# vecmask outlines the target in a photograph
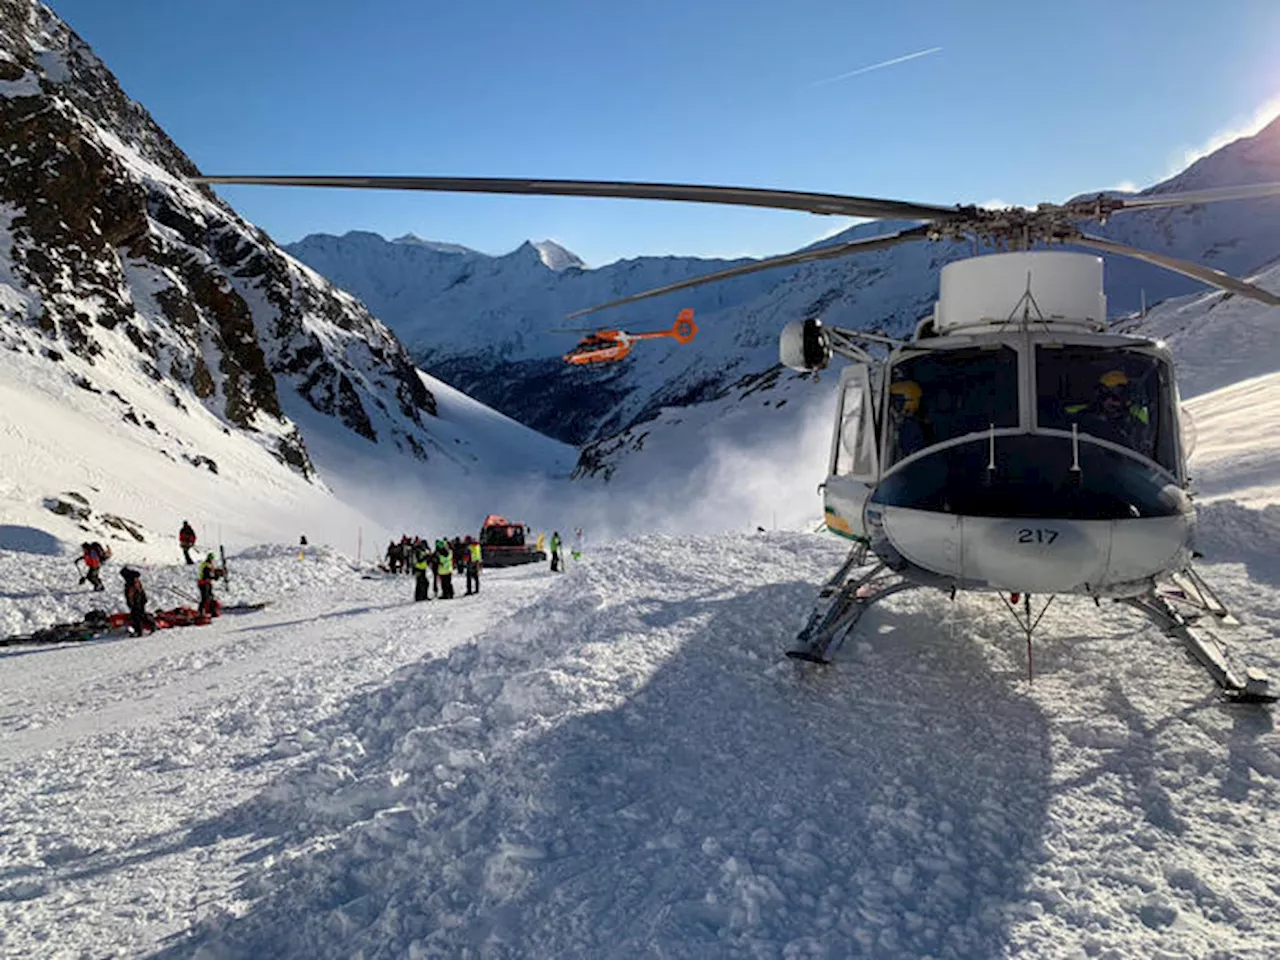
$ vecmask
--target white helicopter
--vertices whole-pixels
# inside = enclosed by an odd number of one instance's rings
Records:
[[[1271,703],[1278,696],[1265,674],[1239,665],[1205,623],[1237,623],[1193,567],[1195,520],[1172,356],[1159,341],[1109,332],[1100,256],[1039,248],[1063,244],[1135,257],[1269,305],[1280,306],[1280,296],[1219,271],[1087,234],[1077,224],[1129,211],[1280,195],[1280,183],[1134,197],[1099,196],[1065,203],[999,210],[767,189],[625,182],[422,177],[207,176],[195,182],[658,199],[767,207],[837,215],[923,221],[897,232],[772,258],[650,290],[571,314],[579,315],[770,268],[840,257],[915,240],[974,240],[1012,251],[960,260],[942,268],[939,300],[908,341],[824,326],[817,317],[795,321],[780,332],[780,361],[797,371],[818,372],[836,355],[852,362],[841,374],[828,477],[822,485],[827,529],[853,541],[851,555],[820,592],[817,604],[789,657],[825,663],[874,602],[913,587],[995,591],[1026,633],[1030,673],[1032,633],[1057,594],[1118,600],[1140,611],[1200,660],[1229,700]],[[1047,597],[1036,612],[1032,595]],[[889,348],[882,360],[867,351]]]

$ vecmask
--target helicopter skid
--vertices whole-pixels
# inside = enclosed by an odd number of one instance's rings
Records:
[[[1119,601],[1140,611],[1159,627],[1165,635],[1180,642],[1207,671],[1222,690],[1224,698],[1237,703],[1270,703],[1280,699],[1280,693],[1265,673],[1238,663],[1225,643],[1198,622],[1196,615],[1184,615],[1160,592],[1153,591],[1137,597],[1125,598]],[[1237,622],[1198,576],[1189,569],[1172,577],[1177,600],[1195,606],[1227,625]]]
[[[795,647],[785,652],[789,658],[826,665],[871,604],[892,595],[921,585],[887,569],[886,564],[878,563],[860,576],[854,577],[854,571],[865,564],[867,552],[865,546],[859,545],[836,573],[824,586],[806,625],[797,637]]]

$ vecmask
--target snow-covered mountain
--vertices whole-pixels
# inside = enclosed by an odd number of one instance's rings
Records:
[[[0,474],[0,516],[19,528],[33,524],[44,500],[72,494],[88,502],[88,518],[63,512],[61,536],[110,535],[97,521],[141,500],[151,505],[131,518],[133,529],[154,544],[157,524],[166,540],[183,516],[228,516],[235,502],[246,506],[228,532],[232,541],[296,529],[302,517],[328,514],[353,534],[359,525],[351,505],[372,511],[373,524],[397,525],[386,496],[357,496],[356,476],[396,479],[401,504],[423,505],[425,486],[413,493],[415,476],[434,486],[436,506],[463,477],[530,467],[565,476],[572,465],[571,451],[452,393],[449,422],[435,394],[394,335],[356,300],[289,256],[207,190],[186,181],[196,168],[140,106],[125,95],[101,60],[47,8],[31,0],[0,0],[0,303],[0,377],[4,381],[6,437]],[[150,490],[140,489],[116,463],[137,459],[154,464]],[[532,459],[511,461],[510,448],[520,449]],[[345,490],[345,509],[331,493]]]
[[[701,334],[684,348],[664,341],[644,347],[619,368],[566,371],[558,357],[575,343],[575,335],[549,331],[580,325],[563,320],[570,311],[729,266],[727,262],[675,257],[644,257],[595,268],[550,269],[532,243],[497,258],[470,251],[425,250],[360,232],[342,237],[312,235],[287,248],[343,288],[356,293],[397,332],[423,367],[527,424],[572,443],[603,441],[656,416],[663,407],[685,406],[725,394],[741,377],[763,375],[776,361],[776,334],[787,321],[815,314],[841,326],[904,333],[931,307],[940,267],[971,252],[967,245],[920,243],[835,261],[766,272],[626,307],[587,321],[638,330],[668,327],[680,307],[695,307]],[[1263,201],[1214,204],[1123,214],[1092,230],[1135,246],[1205,263],[1238,275],[1252,274],[1280,256],[1280,198]],[[1280,124],[1279,120],[1255,136],[1229,144],[1148,193],[1280,180]],[[1107,256],[1107,291],[1114,316],[1203,287],[1194,281],[1138,261]],[[859,225],[823,243],[873,235],[896,226],[884,222]]]

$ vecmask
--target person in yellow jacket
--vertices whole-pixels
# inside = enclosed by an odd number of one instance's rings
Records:
[[[429,550],[427,545],[423,543],[416,546],[412,554],[412,566],[415,573],[415,591],[414,598],[415,602],[430,600],[431,583],[427,576],[430,568],[429,559]]]
[[[464,543],[464,547],[468,552],[469,561],[466,570],[466,594],[478,593],[480,588],[479,580],[482,557],[481,545],[468,535]]]
[[[553,531],[550,543],[550,550],[551,554],[550,565],[550,570],[553,572],[561,571],[561,554],[562,542],[558,531]]]
[[[440,598],[445,600],[455,598],[452,584],[452,576],[454,568],[453,557],[453,552],[449,544],[443,540],[439,540],[436,551],[438,566],[438,571],[441,588]]]

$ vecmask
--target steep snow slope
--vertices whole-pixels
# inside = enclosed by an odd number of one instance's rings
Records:
[[[1191,463],[1196,486],[1205,501],[1229,498],[1260,507],[1274,502],[1280,483],[1280,355],[1280,310],[1228,295],[1215,293],[1176,298],[1157,307],[1137,328],[1148,335],[1165,339],[1178,361],[1179,386],[1194,425],[1195,448]],[[1280,290],[1280,265],[1261,272],[1256,279],[1265,289]]]
[[[411,454],[419,452],[434,405],[399,342],[348,294],[341,293],[282,252],[208,192],[186,182],[195,168],[139,105],[127,99],[104,64],[47,8],[31,0],[0,0],[0,151],[6,161],[0,183],[0,345],[61,364],[69,380],[89,377],[98,362],[137,367],[177,406],[204,405],[234,430],[248,432],[303,474],[310,470],[305,443],[281,408],[291,394],[373,443],[379,440]]]
[[[223,543],[232,548],[266,540],[290,542],[305,533],[313,543],[334,543],[354,553],[362,537],[370,554],[387,536],[415,528],[474,534],[486,512],[544,511],[576,460],[576,451],[547,439],[425,376],[427,386],[438,393],[438,428],[432,432],[427,463],[406,458],[342,429],[300,401],[288,413],[307,435],[317,475],[309,480],[285,468],[248,434],[230,430],[204,407],[178,408],[152,389],[141,372],[99,363],[81,388],[66,382],[60,369],[23,353],[0,350],[0,548],[44,556],[71,552],[83,540],[96,539],[111,544],[118,560],[170,561],[176,557],[176,532],[182,520],[191,520],[207,547]]]
[[[334,498],[324,486],[285,469],[245,433],[228,431],[220,420],[200,406],[181,411],[128,375],[107,378],[101,364],[95,371],[96,381],[79,390],[66,383],[60,370],[25,354],[0,353],[0,547],[39,556],[71,553],[80,542],[93,539],[109,544],[119,560],[171,560],[177,558],[176,533],[183,519],[193,522],[204,546],[215,549],[219,540],[232,546],[264,540],[293,541],[305,532],[318,542],[332,540],[354,549],[357,530],[371,521]],[[69,555],[65,575],[75,583]]]
[[[1280,371],[1230,385],[1194,398],[1185,406],[1194,418],[1197,443],[1191,463],[1196,486],[1204,501],[1231,499],[1250,506],[1280,505]]]

